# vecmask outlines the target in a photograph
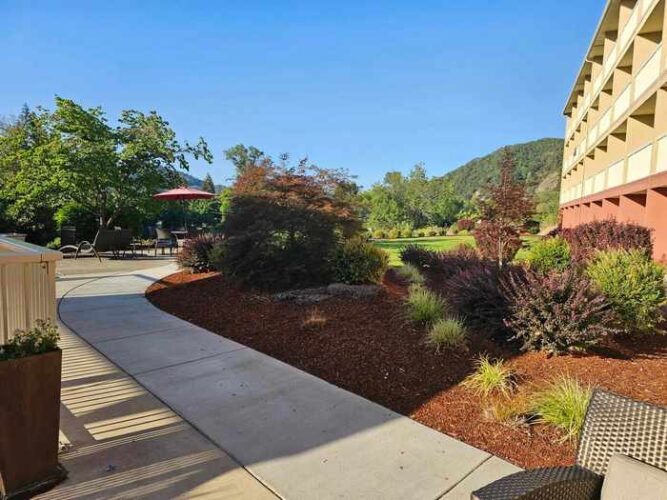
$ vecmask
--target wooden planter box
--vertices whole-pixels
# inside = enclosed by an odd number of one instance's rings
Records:
[[[0,498],[7,498],[41,490],[63,479],[65,473],[58,463],[59,415],[61,380],[62,350],[8,361],[0,361]]]

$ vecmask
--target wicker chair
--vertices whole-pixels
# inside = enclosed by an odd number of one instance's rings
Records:
[[[620,396],[599,389],[594,392],[588,408],[578,447],[576,465],[571,467],[542,468],[519,472],[500,479],[472,493],[472,500],[580,500],[599,500],[604,477],[611,457],[616,454],[625,455],[667,471],[667,408],[657,406]]]

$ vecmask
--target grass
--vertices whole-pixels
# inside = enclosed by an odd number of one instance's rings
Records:
[[[403,266],[398,268],[397,272],[399,276],[410,284],[423,285],[425,281],[425,279],[420,270],[415,266],[411,264],[404,264]]]
[[[583,425],[588,404],[592,394],[592,390],[590,386],[580,384],[577,380],[567,375],[563,375],[550,383],[535,394],[534,399],[534,410],[539,416],[541,422],[557,427],[564,432],[564,439],[571,439],[578,436]]]
[[[459,348],[464,346],[466,338],[466,329],[461,320],[456,318],[444,318],[434,322],[428,331],[426,341],[427,345],[434,347],[437,353],[442,349]]]
[[[448,236],[400,239],[390,240],[377,240],[373,242],[374,245],[386,251],[390,257],[390,266],[399,267],[403,265],[400,258],[400,252],[402,248],[411,244],[417,245],[432,250],[440,251],[453,249],[462,244],[475,245],[474,237],[470,235],[463,235],[459,236]],[[540,239],[538,236],[526,236],[522,238],[527,248],[522,248],[517,255],[516,260],[523,260],[527,257],[530,246]]]
[[[495,393],[500,393],[506,397],[510,396],[515,387],[515,383],[513,379],[513,373],[503,360],[491,361],[488,356],[482,355],[476,362],[477,367],[475,372],[466,378],[463,383],[465,387],[486,398]]]
[[[437,294],[420,286],[414,285],[410,289],[408,296],[405,301],[406,312],[408,317],[413,321],[424,324],[432,324],[443,318],[445,314],[445,301]]]

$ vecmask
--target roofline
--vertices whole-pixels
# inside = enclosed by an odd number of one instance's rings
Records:
[[[612,4],[616,0],[607,0],[602,14],[599,20],[590,42],[589,46],[585,54],[584,59],[579,69],[576,74],[571,90],[568,95],[568,99],[563,109],[562,115],[566,115],[568,106],[575,91],[577,82],[584,69],[586,64],[590,62],[589,57],[600,32],[604,21],[608,14]]]

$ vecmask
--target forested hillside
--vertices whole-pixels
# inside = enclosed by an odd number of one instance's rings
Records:
[[[525,182],[531,192],[557,191],[559,187],[560,172],[562,164],[563,144],[563,139],[547,138],[531,142],[509,146],[515,158],[517,177]],[[496,182],[499,175],[499,162],[503,149],[499,149],[494,152],[481,158],[477,158],[449,173],[445,177],[452,182],[456,193],[466,198],[470,197],[490,181]]]

